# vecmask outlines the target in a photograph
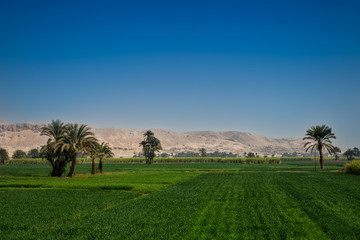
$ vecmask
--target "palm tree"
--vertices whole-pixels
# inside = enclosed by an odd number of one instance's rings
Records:
[[[55,150],[59,150],[62,152],[67,152],[70,157],[72,164],[69,172],[67,177],[72,177],[76,165],[77,153],[81,151],[85,151],[91,147],[98,140],[94,137],[94,133],[90,131],[91,129],[87,125],[83,124],[79,126],[78,124],[67,124],[65,130],[65,134],[59,140],[55,145]]]
[[[85,150],[85,153],[90,156],[90,157],[92,161],[92,169],[91,174],[95,174],[95,160],[97,156],[99,147],[100,145],[96,142],[94,143],[90,146],[90,147]]]
[[[341,153],[341,149],[338,147],[334,147],[334,152],[335,160],[338,160],[339,156],[338,157],[338,153]]]
[[[48,136],[49,138],[46,145],[42,146],[40,150],[40,154],[42,158],[46,158],[49,161],[53,168],[51,174],[52,177],[60,177],[65,171],[66,165],[69,161],[68,152],[62,152],[59,150],[55,150],[54,146],[64,137],[66,130],[66,125],[62,121],[58,120],[53,120],[51,123],[41,129],[41,136]]]
[[[109,156],[113,156],[115,154],[112,151],[112,150],[108,144],[108,143],[101,142],[103,143],[99,144],[98,145],[97,151],[97,155],[99,158],[99,172],[102,173],[103,159]]]
[[[161,145],[160,140],[155,137],[153,132],[149,130],[145,133],[144,134],[144,139],[141,143],[140,141],[140,146],[142,146],[146,161],[146,164],[152,164],[155,156],[155,152],[158,151],[162,150],[162,146]]]
[[[345,151],[343,155],[347,157],[347,160],[352,160],[354,155],[354,153],[352,149],[347,149],[349,150]]]
[[[1,164],[5,164],[5,160],[9,160],[9,156],[7,150],[3,148],[0,148],[0,158]]]
[[[41,129],[41,136],[47,136],[56,142],[58,141],[64,136],[65,132],[66,128],[65,130],[66,125],[60,120],[53,120],[51,124],[49,124]]]
[[[309,151],[313,152],[315,150],[319,151],[321,168],[323,171],[324,167],[323,150],[324,149],[325,149],[331,154],[335,152],[335,150],[330,139],[335,139],[336,137],[332,131],[332,129],[325,125],[321,125],[323,126],[313,126],[309,129],[307,130],[306,135],[303,139],[304,140],[310,140],[304,144],[305,151]]]

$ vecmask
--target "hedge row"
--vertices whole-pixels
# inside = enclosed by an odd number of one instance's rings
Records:
[[[155,158],[153,163],[205,163],[209,162],[226,163],[231,163],[254,164],[278,164],[282,162],[293,161],[302,161],[306,162],[310,161],[314,161],[314,157],[298,157],[276,158],[231,158],[209,157],[203,157],[205,158],[197,157],[179,157],[177,158]],[[34,159],[14,159],[5,161],[5,164],[49,164],[46,159]],[[109,158],[104,160],[104,163],[145,163],[145,158]],[[84,163],[91,163],[91,158],[78,158],[77,161],[79,164]],[[332,157],[325,157],[325,160],[336,160]],[[342,161],[348,160],[346,158],[342,157],[337,160]],[[360,159],[358,157],[354,159]],[[317,156],[317,160],[319,159]],[[98,161],[98,159],[95,160]]]
[[[155,158],[153,163],[210,163],[208,162],[215,163],[231,163],[254,164],[277,164],[281,163],[281,158],[231,158],[209,157],[203,157],[205,158],[197,157],[184,157],[182,158]],[[145,158],[109,158],[104,160],[104,163],[145,163]],[[50,164],[44,159],[14,159],[4,162],[7,164]],[[91,158],[79,158],[77,160],[78,164],[85,163],[91,163]],[[98,159],[95,160],[98,161]]]
[[[283,161],[314,161],[314,157],[281,157],[280,159]],[[332,156],[328,157],[324,157],[324,160],[339,161],[347,161],[349,160],[345,157],[338,157],[338,160],[334,159],[336,158]],[[360,160],[360,157],[353,157],[352,161],[353,160]],[[317,155],[316,159],[319,160],[319,155]]]
[[[205,158],[197,157],[181,157],[177,158],[156,158],[154,159],[154,163],[210,163],[215,163],[213,162],[220,163],[236,163],[251,164],[255,163],[258,164],[281,163],[281,162],[280,158],[231,158],[209,157],[203,157]],[[111,163],[145,163],[145,159],[143,158],[119,158],[113,159],[115,158],[111,159],[108,159],[104,162]]]

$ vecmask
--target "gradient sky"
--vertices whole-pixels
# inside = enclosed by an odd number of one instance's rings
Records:
[[[97,127],[116,127],[136,129],[160,128],[178,131],[208,130],[225,131],[230,130],[243,131],[275,138],[292,137],[303,137],[310,125],[325,124],[331,127],[338,138],[334,143],[342,147],[360,146],[359,112],[360,94],[360,1],[266,1],[71,1],[29,1],[1,0],[0,8],[0,121],[15,122],[48,122],[55,118],[68,122],[86,123]]]

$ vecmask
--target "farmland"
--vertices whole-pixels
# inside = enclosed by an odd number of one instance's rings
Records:
[[[39,164],[0,165],[0,210],[0,233],[3,239],[63,239],[67,238],[84,239],[265,239],[357,239],[360,234],[360,201],[359,176],[338,172],[344,163],[327,163],[325,171],[314,171],[314,164],[303,162],[284,162],[280,164],[236,164],[212,162],[208,163],[160,163],[148,166],[138,163],[106,164],[102,175],[89,175],[91,164],[78,164],[75,178],[48,178],[50,169],[49,165]]]

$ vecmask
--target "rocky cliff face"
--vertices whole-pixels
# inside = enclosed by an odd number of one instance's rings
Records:
[[[222,152],[231,152],[241,154],[245,152],[256,152],[260,155],[270,155],[275,154],[279,155],[285,152],[303,152],[303,142],[300,138],[280,139],[269,138],[252,134],[234,131],[224,132],[205,131],[193,132],[176,132],[168,130],[158,129],[152,129],[156,137],[160,139],[163,147],[163,152],[174,153],[189,151],[197,152],[199,148],[203,147],[209,152],[219,151]],[[33,148],[38,148],[42,145],[46,144],[47,136],[40,136],[41,127],[46,124],[36,123],[22,123],[16,124],[4,123],[0,123],[0,147],[7,149],[10,155],[17,149],[21,149],[27,151]],[[145,130],[134,130],[115,128],[92,128],[99,140],[108,142],[113,149],[116,157],[130,157],[140,152],[139,142],[142,141]]]

